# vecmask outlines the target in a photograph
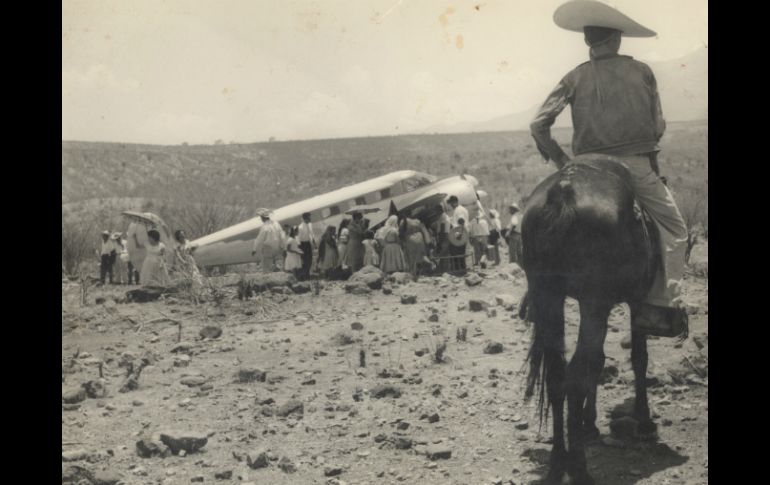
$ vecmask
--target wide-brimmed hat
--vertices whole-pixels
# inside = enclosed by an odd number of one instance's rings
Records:
[[[519,206],[515,203],[511,203],[509,206],[509,208],[512,208],[517,210],[518,211],[520,210]]]
[[[608,28],[618,30],[626,37],[655,37],[657,33],[643,26],[611,6],[596,0],[570,0],[556,9],[553,16],[554,22],[560,27],[570,31],[583,32],[584,27],[591,26]]]
[[[121,239],[121,233],[117,232],[116,232],[112,234],[111,238],[117,240]]]
[[[110,231],[106,230],[105,230],[100,234],[104,235],[109,236],[111,235]]]
[[[265,208],[261,208],[256,211],[257,215],[257,216],[264,217],[269,217],[272,215],[272,211],[269,209]]]

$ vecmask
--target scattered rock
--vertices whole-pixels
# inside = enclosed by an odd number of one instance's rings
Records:
[[[388,279],[392,282],[401,285],[405,285],[413,281],[413,277],[410,273],[400,272],[396,272],[391,274]]]
[[[413,447],[413,443],[412,439],[407,438],[403,437],[396,437],[394,441],[394,445],[396,449],[410,449]]]
[[[145,458],[149,458],[158,455],[166,457],[171,454],[170,448],[158,439],[154,437],[145,437],[136,442],[136,448],[138,456]]]
[[[438,314],[433,313],[428,317],[428,321],[433,322],[437,322],[439,321],[439,317]]]
[[[199,334],[202,339],[215,339],[219,338],[222,334],[222,328],[218,326],[212,325],[208,325],[200,330]]]
[[[190,480],[192,482],[204,482],[204,477],[201,475],[195,475],[197,476],[193,476]]]
[[[432,424],[438,422],[440,419],[440,417],[438,413],[433,413],[427,417],[428,422]]]
[[[202,376],[198,375],[188,376],[184,377],[180,380],[181,384],[191,387],[201,386],[206,382],[206,378]]]
[[[247,463],[250,468],[255,469],[264,468],[268,466],[269,464],[267,453],[263,451],[256,451],[248,454],[246,460],[247,458]]]
[[[414,304],[418,301],[416,295],[412,294],[407,294],[409,295],[402,295],[400,300],[402,304]]]
[[[165,288],[155,287],[144,287],[131,290],[126,292],[125,297],[126,302],[144,303],[158,300],[162,296],[165,291]]]
[[[466,284],[469,286],[474,286],[478,285],[483,281],[482,277],[475,273],[471,273],[467,275],[466,275],[464,279]]]
[[[180,342],[170,349],[172,353],[176,353],[189,354],[196,344],[189,342]]]
[[[493,308],[488,308],[486,312],[488,318],[492,318],[497,317],[497,310]]]
[[[503,347],[502,343],[498,342],[490,341],[485,345],[483,352],[483,353],[488,354],[497,354],[502,352],[503,351]]]
[[[231,479],[233,474],[232,470],[224,470],[226,471],[221,471],[214,474],[215,479],[222,480],[227,480]]]
[[[291,414],[295,413],[299,415],[304,415],[304,405],[301,401],[297,400],[290,400],[278,408],[277,413],[278,416],[285,417],[289,416]]]
[[[383,398],[389,396],[396,398],[401,397],[401,391],[397,388],[391,385],[383,384],[385,385],[378,385],[371,389],[370,393],[371,397],[376,398]]]
[[[82,386],[80,387],[67,390],[62,393],[62,401],[67,404],[73,404],[81,402],[85,400],[87,395],[85,390]]]
[[[515,424],[515,428],[519,430],[527,430],[529,427],[529,423],[526,421],[520,421],[522,422],[518,422]]]
[[[172,453],[177,454],[182,450],[187,454],[196,452],[205,446],[208,442],[208,438],[206,434],[192,431],[187,431],[183,432],[177,431],[166,431],[160,433],[160,440],[171,449]]]
[[[468,308],[472,311],[477,312],[483,311],[487,309],[489,305],[488,303],[482,300],[475,299],[471,299],[468,304]]]
[[[96,471],[93,475],[92,481],[92,485],[117,485],[121,480],[120,476],[113,474],[109,472],[101,471]]]
[[[343,469],[341,467],[333,466],[327,466],[324,470],[324,476],[328,477],[332,477],[337,476],[343,473]]]
[[[76,461],[85,460],[89,457],[89,453],[87,451],[80,449],[82,450],[71,450],[66,452],[62,452],[62,456],[61,454],[62,461],[69,462]]]
[[[345,286],[346,287],[346,291],[351,292],[348,288],[349,285],[363,285],[372,290],[376,290],[381,289],[383,285],[384,275],[378,268],[370,266],[363,268],[352,275],[348,280]]]
[[[629,331],[621,340],[620,344],[621,348],[626,349],[631,349],[632,345],[631,334]]]
[[[283,456],[278,462],[278,466],[283,472],[288,473],[293,473],[297,471],[297,469],[293,462],[287,457]]]
[[[238,382],[242,383],[255,382],[255,381],[262,382],[266,382],[266,372],[260,370],[255,368],[243,368],[238,370],[236,377]]]
[[[364,327],[362,323],[360,322],[353,322],[351,325],[351,329],[355,331],[362,331]]]
[[[447,459],[451,458],[452,452],[450,448],[445,445],[441,444],[435,444],[427,447],[426,451],[426,455],[430,460]]]
[[[90,484],[93,482],[93,474],[87,469],[78,465],[62,466],[62,483],[66,483],[81,484],[79,483]]]
[[[619,371],[617,367],[613,365],[609,364],[604,367],[600,376],[600,383],[605,384],[610,383],[617,379],[619,375]]]
[[[101,378],[100,379],[88,381],[82,385],[87,396],[93,399],[98,399],[105,398],[107,395],[106,379]]]

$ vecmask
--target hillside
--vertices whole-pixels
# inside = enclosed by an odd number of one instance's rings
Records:
[[[62,204],[105,198],[133,198],[130,205],[135,208],[138,198],[188,203],[192,202],[278,206],[394,170],[414,169],[442,176],[452,175],[466,171],[476,176],[495,203],[502,203],[525,194],[541,179],[554,169],[544,163],[527,132],[492,132],[488,133],[401,136],[280,142],[210,146],[164,146],[77,142],[62,142]],[[692,170],[707,172],[708,122],[671,123],[664,141],[663,161],[671,159],[669,170],[677,177],[683,161]],[[555,129],[554,135],[566,148],[570,143],[571,129]]]

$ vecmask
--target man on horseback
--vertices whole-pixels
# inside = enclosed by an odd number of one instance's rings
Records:
[[[576,156],[590,154],[592,159],[612,159],[624,165],[631,172],[633,189],[638,202],[647,212],[659,230],[662,264],[654,283],[643,304],[635,316],[635,324],[643,328],[686,321],[687,317],[679,299],[687,236],[687,228],[671,193],[660,179],[657,164],[658,143],[666,128],[655,78],[649,66],[630,57],[618,54],[622,36],[633,37],[651,37],[657,35],[613,8],[595,0],[572,0],[559,7],[554,15],[555,24],[565,29],[584,33],[585,42],[589,47],[590,60],[569,72],[549,95],[531,124],[531,131],[540,152],[547,161],[552,160],[561,169],[571,160],[551,136],[550,129],[556,118],[567,105],[571,106],[574,131],[571,149]]]

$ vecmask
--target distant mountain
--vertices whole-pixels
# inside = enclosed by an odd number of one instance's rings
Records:
[[[678,59],[660,62],[648,62],[656,76],[659,88],[664,115],[667,121],[688,121],[708,119],[708,50],[704,47]],[[526,130],[540,107],[540,101],[527,110],[479,122],[465,122],[449,125],[434,126],[425,131],[435,133],[457,133]],[[556,121],[554,127],[571,127],[570,109],[566,108]]]

